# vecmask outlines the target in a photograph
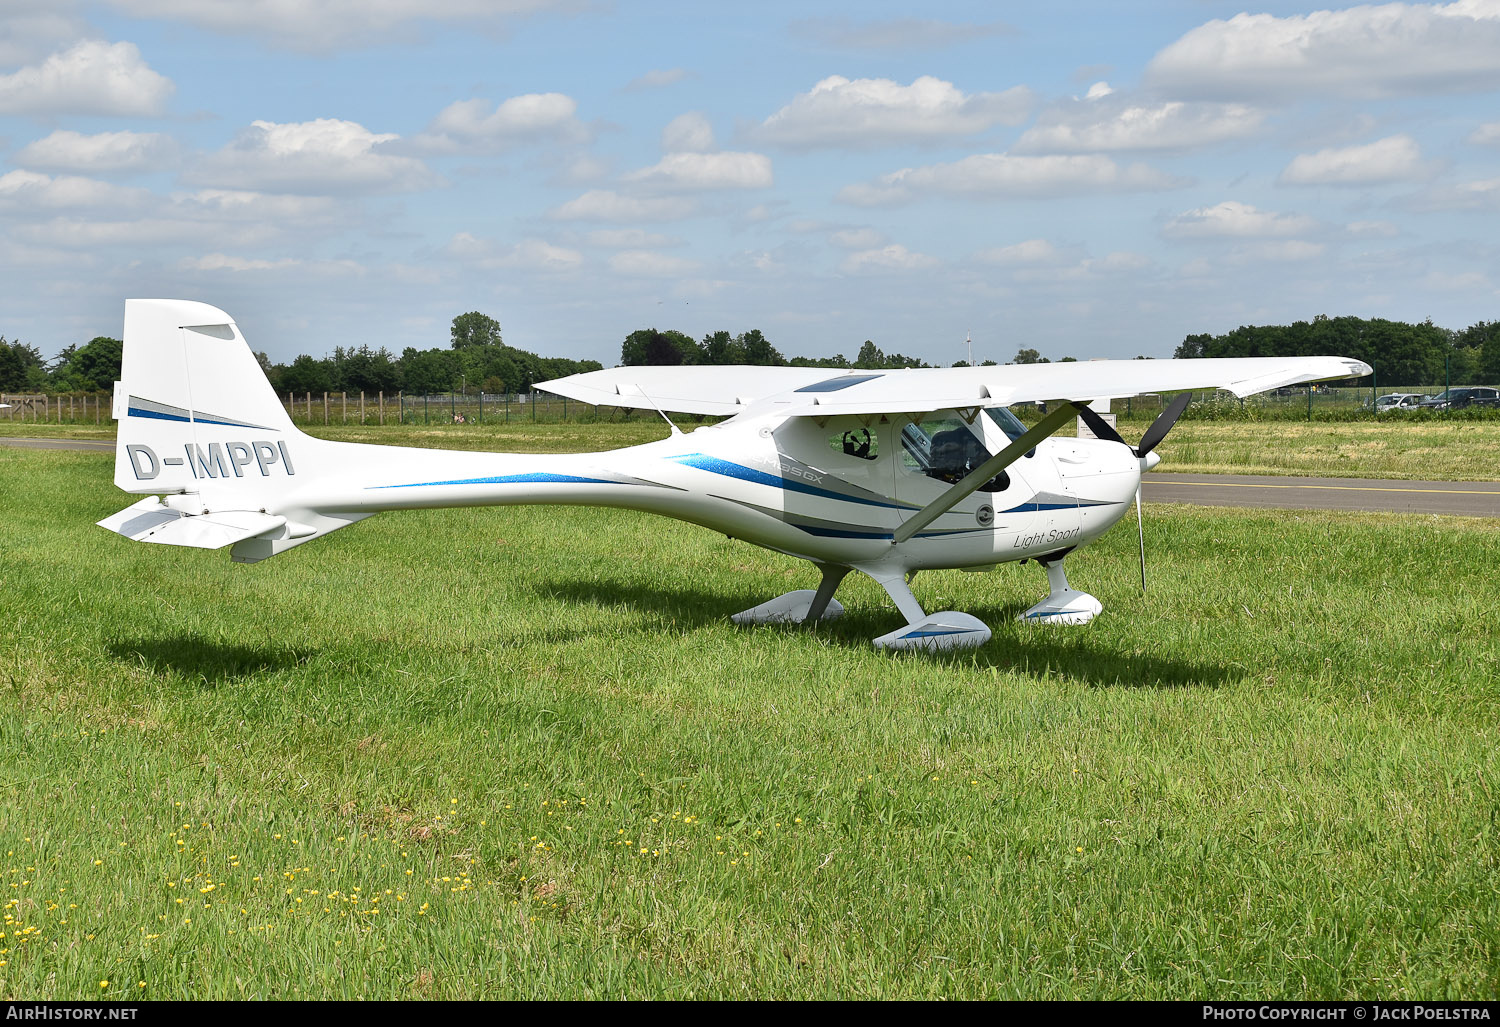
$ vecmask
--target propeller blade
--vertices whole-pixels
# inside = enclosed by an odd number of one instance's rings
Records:
[[[1096,412],[1088,406],[1082,406],[1079,411],[1079,416],[1093,432],[1096,438],[1126,444],[1116,430]]]
[[[1139,485],[1135,497],[1135,502],[1138,521],[1138,530],[1140,542],[1140,563],[1142,592],[1146,593],[1146,566],[1143,525],[1141,502],[1141,489]]]
[[[1178,395],[1156,420],[1149,426],[1136,450],[1137,456],[1143,458],[1159,444],[1174,425],[1191,400],[1191,394],[1186,392]]]

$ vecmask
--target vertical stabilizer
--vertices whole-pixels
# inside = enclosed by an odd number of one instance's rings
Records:
[[[182,300],[132,299],[126,302],[122,375],[116,391],[116,414],[120,417],[114,483],[124,491],[141,494],[219,491],[238,484],[267,486],[296,474],[295,444],[305,438],[294,427],[233,320],[225,312],[206,304]],[[232,490],[282,492],[283,488]]]

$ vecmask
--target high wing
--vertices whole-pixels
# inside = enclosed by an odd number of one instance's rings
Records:
[[[708,366],[628,366],[583,373],[536,384],[537,388],[591,404],[644,409],[651,408],[685,413],[727,416],[740,413],[757,401],[825,381],[845,372],[830,369],[777,366],[712,365]]]
[[[1060,400],[1118,399],[1151,393],[1220,388],[1241,397],[1285,386],[1369,375],[1372,369],[1361,361],[1335,356],[1149,360],[1102,360],[1048,364],[888,370],[839,370],[799,367],[724,366],[633,366],[594,371],[541,383],[536,387],[586,403],[715,415],[776,412],[791,416],[896,413]]]

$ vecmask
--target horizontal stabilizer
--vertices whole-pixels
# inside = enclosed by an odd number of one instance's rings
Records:
[[[286,518],[252,511],[225,511],[196,515],[187,514],[163,504],[157,497],[152,496],[98,522],[100,526],[136,541],[211,549],[216,549],[272,532],[287,526]]]

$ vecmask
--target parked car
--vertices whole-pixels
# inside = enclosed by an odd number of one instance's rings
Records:
[[[1431,410],[1453,410],[1471,407],[1500,407],[1500,390],[1492,387],[1448,388],[1443,392],[1422,402],[1420,408]]]
[[[1381,396],[1375,401],[1375,410],[1376,414],[1400,410],[1409,410],[1416,409],[1422,402],[1425,397],[1421,394],[1413,394],[1393,393]]]

